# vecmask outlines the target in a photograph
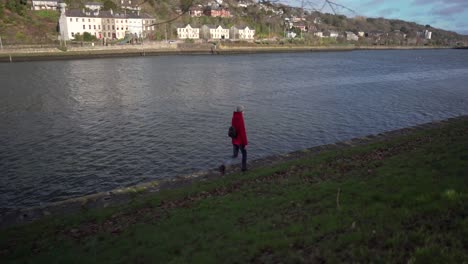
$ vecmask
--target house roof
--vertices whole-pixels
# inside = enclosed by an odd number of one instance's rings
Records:
[[[218,27],[218,26],[210,24],[206,24],[208,25],[203,25],[203,27],[208,27],[206,28],[214,29]]]
[[[245,26],[240,26],[236,27],[237,29],[244,30],[247,28],[251,29],[249,30],[254,30],[248,26],[243,25]]]
[[[154,19],[153,17],[145,13],[139,15],[136,13],[113,13],[110,11],[93,11],[85,12],[84,13],[82,9],[70,9],[65,12],[67,17],[84,17],[105,18],[113,18],[124,19],[129,18],[136,19],[140,18],[145,19]]]
[[[200,27],[195,25],[189,24],[176,23],[174,26],[177,28],[187,28],[189,26],[194,29],[199,29]]]

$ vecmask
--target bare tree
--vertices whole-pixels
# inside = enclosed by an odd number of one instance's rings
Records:
[[[345,6],[329,0],[301,0],[301,15],[304,15],[304,10],[322,12],[326,6],[330,7],[335,15],[339,9],[344,9],[353,13],[355,13],[355,11]],[[150,26],[154,26],[173,22],[174,21],[181,17],[185,14],[189,12],[190,8],[194,5],[196,0],[178,0],[180,1],[179,5],[181,12],[174,17],[167,20],[151,24]],[[260,3],[273,5],[274,4],[279,4],[284,6],[288,6],[288,2],[285,2],[285,0],[264,0]],[[144,0],[138,5],[142,5],[152,0]],[[321,6],[320,9],[316,7]]]

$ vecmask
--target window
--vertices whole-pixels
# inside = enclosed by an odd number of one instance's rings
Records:
[[[112,26],[112,30],[115,30],[115,26],[113,24]]]
[[[101,28],[101,26],[99,24],[98,27],[99,31]]]
[[[86,19],[82,18],[82,22],[85,22],[85,20]]]
[[[76,22],[78,22],[78,18],[76,18]]]
[[[85,29],[85,25],[83,25],[83,29]]]
[[[71,34],[71,35],[73,38],[75,34],[74,33],[73,31]]]
[[[70,22],[74,22],[72,20],[74,19],[70,18]]]
[[[91,19],[88,19],[88,22],[91,22]]]
[[[89,29],[91,29],[91,25],[89,25]]]
[[[94,30],[96,30],[96,25],[94,25]]]

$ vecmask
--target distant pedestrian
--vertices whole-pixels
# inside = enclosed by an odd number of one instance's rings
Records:
[[[233,163],[233,159],[237,158],[240,149],[242,156],[241,171],[247,171],[247,150],[246,150],[248,142],[246,132],[243,116],[244,108],[242,105],[237,106],[232,118],[231,126],[229,129],[228,134],[232,139],[233,150],[233,154],[230,158],[226,159],[223,163],[219,168],[221,175],[225,175],[225,170]]]
[[[236,110],[233,114],[231,126],[235,129],[236,135],[237,136],[232,138],[233,150],[233,158],[237,158],[240,149],[242,155],[242,168],[241,166],[242,171],[247,171],[247,150],[246,150],[248,143],[246,132],[243,115],[244,109],[243,105],[236,106]]]

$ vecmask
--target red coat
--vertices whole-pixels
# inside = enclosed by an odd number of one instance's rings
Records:
[[[244,123],[243,114],[242,112],[234,112],[233,115],[232,119],[232,123],[231,125],[235,128],[237,135],[237,137],[232,139],[232,144],[238,145],[242,145],[246,146],[248,144],[246,132]]]

